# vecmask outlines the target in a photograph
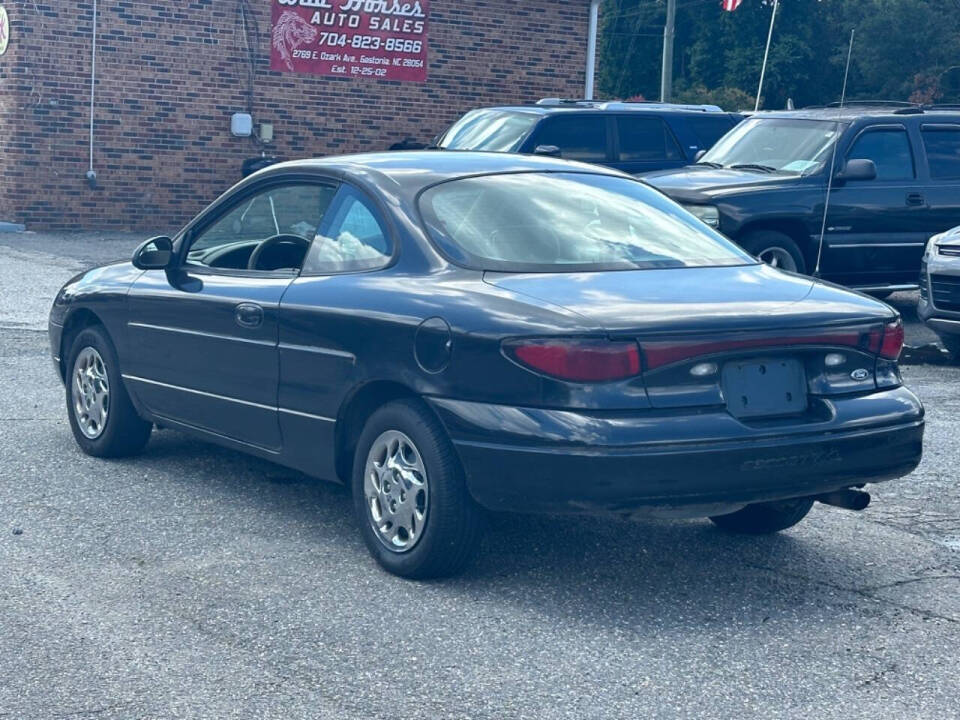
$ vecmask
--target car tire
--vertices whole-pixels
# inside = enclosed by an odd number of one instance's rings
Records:
[[[98,325],[83,329],[72,342],[66,366],[65,391],[69,423],[77,443],[83,452],[91,456],[108,458],[129,456],[140,452],[148,442],[153,424],[145,421],[137,414],[122,380],[116,351],[105,329]]]
[[[801,250],[792,238],[781,232],[769,230],[760,230],[748,233],[739,240],[739,244],[746,250],[762,261],[784,270],[801,274],[807,274],[807,265]]]
[[[352,475],[352,485],[355,513],[366,545],[379,564],[390,573],[410,579],[427,579],[452,575],[463,569],[476,554],[482,533],[482,513],[467,490],[464,473],[450,441],[440,423],[420,399],[404,399],[389,403],[373,413],[365,425],[357,444]]]
[[[797,524],[806,517],[813,505],[814,500],[807,498],[795,499],[748,505],[740,510],[729,514],[710,517],[711,521],[723,530],[736,533],[758,535],[775,533],[789,528]]]

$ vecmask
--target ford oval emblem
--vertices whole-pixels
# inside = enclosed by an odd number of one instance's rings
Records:
[[[869,370],[861,368],[855,370],[851,372],[851,377],[853,380],[860,381],[866,380],[870,375]]]

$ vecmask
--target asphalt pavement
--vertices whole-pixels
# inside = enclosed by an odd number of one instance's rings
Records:
[[[62,389],[49,360],[44,329],[49,302],[62,282],[86,265],[128,255],[138,239],[127,235],[26,235],[0,235],[0,456],[0,718],[649,718],[960,718],[960,491],[957,487],[960,367],[913,365],[903,368],[906,381],[924,400],[929,411],[925,460],[911,477],[871,488],[875,501],[863,514],[818,506],[799,527],[771,538],[725,536],[705,521],[631,523],[591,518],[495,516],[478,562],[462,577],[419,584],[388,576],[373,564],[354,525],[345,489],[166,430],[155,432],[143,456],[123,461],[95,460],[77,451],[66,421]],[[908,342],[930,341],[921,325],[908,324]],[[891,299],[909,319],[911,295]]]

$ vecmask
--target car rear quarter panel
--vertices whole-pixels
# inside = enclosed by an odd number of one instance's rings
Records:
[[[513,402],[539,404],[544,396],[544,379],[518,367],[501,354],[500,344],[504,335],[571,334],[583,332],[583,318],[547,303],[531,304],[509,291],[484,284],[481,273],[453,268],[426,276],[397,269],[362,274],[302,277],[293,282],[281,303],[279,407],[284,438],[295,438],[291,463],[332,478],[334,458],[325,451],[332,446],[336,423],[347,411],[349,399],[371,383],[389,384],[418,396],[456,397],[481,402]],[[418,332],[427,320],[433,328],[449,326],[449,358],[438,364],[425,363],[416,353]],[[304,437],[314,438],[307,446],[302,442]]]

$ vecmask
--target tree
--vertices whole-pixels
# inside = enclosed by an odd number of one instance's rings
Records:
[[[839,100],[850,30],[857,30],[848,91],[849,98],[960,101],[960,60],[960,0],[781,0],[764,89],[764,108],[783,107],[789,97],[799,106]],[[674,74],[676,98],[686,101],[714,102],[719,98],[728,109],[752,108],[773,4],[766,0],[745,0],[736,13],[723,12],[719,0],[678,0]],[[665,0],[607,0],[603,9],[598,88],[604,97],[658,96]]]

